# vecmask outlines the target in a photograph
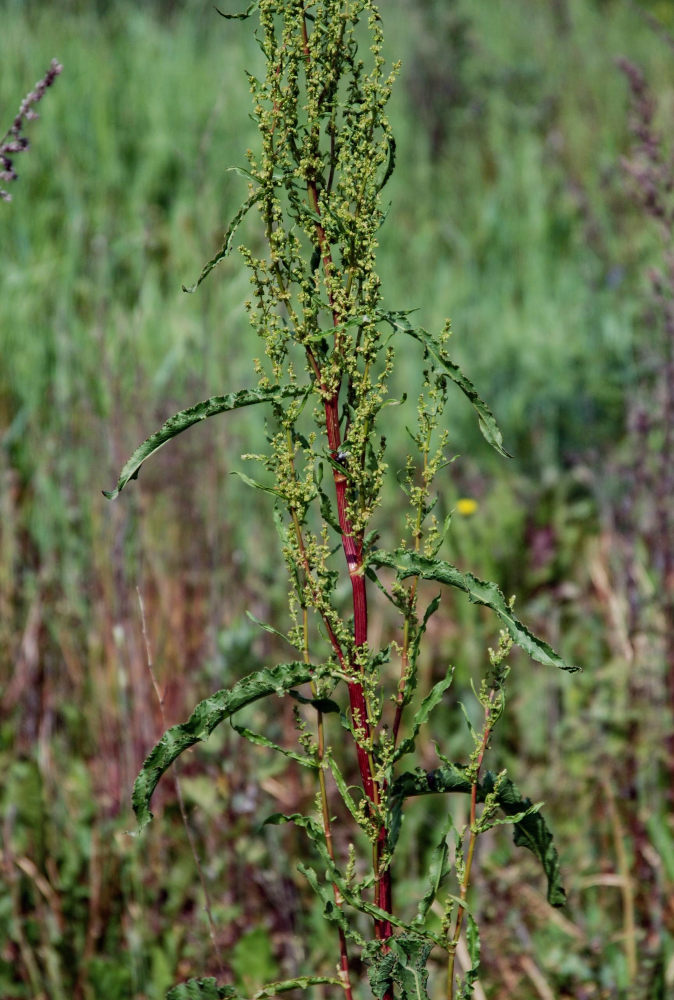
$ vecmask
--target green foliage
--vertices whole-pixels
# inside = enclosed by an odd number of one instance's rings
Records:
[[[242,390],[222,396],[212,397],[179,412],[165,422],[162,427],[139,446],[123,467],[117,485],[113,491],[103,491],[103,495],[110,500],[114,499],[129,481],[137,478],[142,464],[153,454],[167,442],[193,425],[214,415],[263,402],[277,402],[288,397],[296,397],[303,394],[304,390],[291,386],[267,391],[255,390]]]
[[[108,499],[114,499],[152,453],[187,427],[213,414],[263,401],[272,404],[266,451],[252,456],[273,478],[270,487],[242,474],[243,482],[272,496],[276,526],[289,579],[290,642],[304,653],[304,660],[261,670],[199,703],[187,722],[169,729],[148,756],[134,786],[133,802],[140,828],[150,820],[149,802],[161,776],[185,749],[207,738],[220,723],[262,698],[311,682],[315,735],[298,715],[298,741],[306,754],[296,754],[246,726],[232,726],[247,741],[313,767],[319,778],[320,821],[306,813],[273,814],[267,824],[291,822],[306,832],[321,862],[321,872],[302,864],[300,869],[321,901],[325,918],[337,926],[342,987],[352,997],[347,941],[360,945],[374,995],[382,1000],[427,998],[428,962],[434,943],[447,948],[450,997],[454,987],[454,958],[466,913],[472,967],[464,979],[463,996],[470,996],[479,964],[479,936],[467,900],[476,837],[502,822],[514,823],[516,843],[525,843],[542,861],[556,906],[563,901],[556,856],[547,827],[503,773],[480,780],[483,757],[504,707],[505,659],[514,640],[539,661],[568,669],[562,658],[518,621],[499,589],[434,557],[445,538],[434,516],[433,482],[448,462],[444,453],[448,434],[437,429],[446,404],[448,378],[470,399],[488,442],[503,455],[502,435],[490,410],[447,352],[448,327],[438,339],[409,325],[406,314],[382,311],[380,281],[375,269],[377,233],[385,217],[379,198],[395,164],[395,146],[386,112],[394,74],[385,75],[379,12],[370,0],[289,5],[279,0],[260,0],[244,13],[258,12],[266,76],[249,78],[262,151],[248,151],[250,192],[227,231],[221,248],[204,268],[195,289],[229,253],[236,228],[254,206],[259,210],[267,251],[241,247],[254,291],[246,309],[264,348],[264,358],[254,360],[260,388],[217,397],[177,414],[133,453]],[[439,599],[435,598],[418,618],[417,584],[424,579],[450,584],[492,610],[507,627],[477,698],[485,713],[481,733],[470,727],[475,747],[468,764],[394,777],[395,762],[415,749],[416,739],[451,685],[452,670],[421,699],[406,737],[400,740],[404,711],[414,697],[420,642]],[[458,834],[453,872],[460,895],[446,894],[441,935],[425,926],[430,909],[448,876],[447,824],[431,858],[426,892],[411,923],[395,912],[392,900],[394,857],[406,796],[461,789],[471,795],[470,824]],[[391,555],[378,549],[368,528],[385,499],[386,402],[397,353],[382,323],[421,342],[427,364],[417,407],[417,431],[409,431],[417,453],[408,455],[404,488],[409,502],[402,547]],[[385,721],[384,704],[393,642],[370,650],[367,580],[372,580],[398,612],[404,639],[395,645],[401,666],[392,723]],[[360,777],[361,793],[355,798],[338,762],[322,716],[342,684],[348,692],[350,713],[339,712]],[[345,872],[334,848],[330,799],[337,792],[371,864],[369,875],[354,882],[357,856],[352,852]],[[241,939],[231,965],[247,989],[247,936]],[[337,597],[338,578],[346,570],[351,585],[352,620]],[[184,995],[216,994],[214,982],[191,980]],[[366,21],[371,45],[366,60],[359,56],[360,23]],[[350,911],[370,918],[371,940],[353,926]],[[339,571],[329,541],[331,532],[338,535],[346,562]],[[390,593],[375,571],[390,565],[398,576]],[[331,495],[321,484],[326,470],[332,479]]]
[[[225,682],[289,656],[274,634],[245,626],[244,657],[237,650],[215,648],[219,633],[250,606],[286,634],[276,535],[264,494],[227,475],[233,455],[265,449],[260,411],[240,410],[236,421],[207,421],[147,465],[138,485],[114,508],[102,506],[98,486],[113,483],[126,454],[182,404],[249,384],[255,334],[242,316],[247,287],[231,252],[197,297],[180,296],[180,282],[194,279],[204,248],[220,247],[225,222],[247,194],[241,174],[222,172],[233,157],[256,141],[249,117],[244,68],[260,76],[261,55],[252,34],[218,18],[207,4],[102,5],[69,0],[55,18],[43,3],[8,1],[0,34],[0,103],[10,113],[25,85],[57,54],[65,67],[36,126],[13,202],[0,212],[0,770],[9,777],[2,797],[3,879],[15,861],[32,861],[55,893],[47,897],[17,864],[19,894],[0,903],[0,995],[156,996],[190,969],[213,971],[201,900],[169,782],[156,795],[162,827],[129,841],[128,786],[161,729],[153,717],[133,590],[144,590],[169,724]],[[421,304],[418,323],[440,329],[448,313],[457,332],[450,348],[498,415],[508,449],[518,457],[493,478],[471,409],[450,395],[442,423],[451,429],[451,448],[467,455],[438,480],[440,526],[460,497],[476,498],[471,518],[456,510],[445,543],[447,560],[518,597],[517,616],[588,670],[565,686],[566,677],[527,669],[519,660],[508,683],[508,708],[494,753],[538,800],[565,845],[573,924],[545,920],[525,851],[514,851],[497,829],[480,866],[474,912],[484,939],[480,978],[489,995],[507,965],[523,1000],[539,995],[518,964],[524,936],[554,995],[626,991],[622,894],[600,878],[616,870],[606,806],[595,777],[609,767],[631,846],[630,816],[642,815],[663,877],[673,870],[670,826],[653,766],[667,722],[650,658],[647,671],[628,669],[618,650],[621,629],[608,612],[621,605],[589,582],[622,544],[609,526],[606,557],[596,553],[592,468],[601,467],[602,505],[624,495],[615,485],[607,445],[621,433],[625,387],[633,387],[630,340],[648,338],[637,276],[651,257],[646,227],[638,212],[627,207],[618,160],[626,150],[626,87],[612,65],[617,52],[647,67],[666,127],[671,56],[634,5],[516,2],[503,9],[461,2],[391,3],[384,17],[390,51],[403,60],[399,85],[389,108],[397,140],[396,167],[384,193],[393,200],[379,233],[383,310]],[[190,825],[216,897],[218,936],[229,943],[274,911],[270,938],[285,962],[298,960],[284,934],[304,939],[306,963],[331,970],[333,924],[325,931],[271,839],[253,840],[253,827],[269,809],[308,809],[306,781],[280,777],[285,760],[262,745],[244,746],[228,725],[182,762]],[[448,592],[422,646],[406,689],[399,750],[411,733],[414,715],[450,661],[457,666],[449,689],[425,723],[452,759],[466,760],[458,698],[479,731],[468,678],[479,674],[491,616]],[[460,831],[470,794],[407,799],[396,868],[397,908],[424,898],[429,861],[447,824],[447,804]],[[315,708],[324,720],[351,797],[356,798],[340,684],[329,698],[298,695],[301,715],[311,728]],[[239,727],[286,748],[292,744],[290,696],[270,713],[266,701],[250,707]],[[412,422],[401,407],[386,409],[388,489],[405,462]],[[399,359],[388,402],[416,391],[420,347],[407,334],[392,337]],[[459,75],[445,137],[435,158],[425,153],[425,109],[437,116],[448,77]],[[391,494],[372,524],[393,551],[401,504]],[[340,524],[333,509],[329,454],[317,487],[327,523]],[[635,928],[645,977],[649,967],[664,982],[661,960],[649,956],[646,918]],[[235,236],[262,255],[253,209],[242,219]],[[406,104],[413,74],[435,74],[434,93]],[[649,600],[649,552],[638,548],[638,577]],[[621,762],[633,748],[642,770],[635,788]],[[389,620],[369,591],[374,638]],[[337,910],[333,890],[321,872],[319,906]],[[251,865],[265,869],[271,885],[263,890],[250,878]],[[350,584],[344,573],[334,599],[343,611]],[[439,985],[439,950],[430,956],[431,987]],[[425,769],[431,768],[425,730],[417,738]],[[647,688],[646,701],[626,695],[630,682]],[[655,893],[637,903],[638,913],[654,912]],[[344,823],[329,773],[332,812]],[[282,780],[288,801],[268,803]],[[658,947],[666,955],[672,938],[663,928]],[[389,140],[381,181],[393,165]],[[283,846],[296,849],[292,831],[283,832]]]
[[[295,662],[261,670],[242,679],[231,688],[217,692],[197,705],[188,720],[167,730],[146,759],[134,785],[133,804],[140,829],[153,818],[149,808],[150,800],[162,775],[185,750],[199,742],[206,740],[221,723],[243,708],[271,694],[283,694],[296,685],[307,681],[312,675],[313,670],[304,663]]]
[[[369,564],[379,566],[389,566],[396,569],[399,579],[403,580],[410,576],[443,583],[457,588],[468,594],[471,601],[489,607],[505,625],[512,639],[528,652],[530,656],[539,662],[573,672],[579,668],[569,666],[542,640],[533,635],[515,616],[510,605],[496,584],[480,581],[470,573],[464,574],[450,564],[440,560],[432,560],[405,550],[399,550],[394,553],[376,552],[369,558]]]

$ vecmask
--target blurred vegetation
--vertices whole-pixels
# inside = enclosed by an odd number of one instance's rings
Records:
[[[155,999],[181,977],[222,971],[210,942],[201,888],[170,781],[158,795],[164,820],[135,840],[128,796],[138,765],[163,728],[142,633],[137,588],[145,601],[149,644],[170,724],[226,678],[278,657],[277,641],[245,619],[245,609],[268,621],[283,604],[268,513],[224,458],[253,449],[263,429],[246,413],[187,432],[150,463],[124,502],[110,507],[102,498],[131,449],[166,417],[191,402],[250,383],[255,348],[244,313],[248,279],[234,254],[194,297],[182,294],[214,249],[246,190],[234,166],[254,139],[244,75],[262,60],[249,34],[197,1],[145,4],[4,0],[0,38],[0,117],[8,126],[23,96],[56,56],[65,69],[39,108],[9,204],[0,204],[0,806],[3,888],[0,898],[0,995],[8,999]],[[538,878],[501,835],[482,861],[483,986],[488,998],[666,998],[674,988],[674,832],[662,774],[663,748],[673,726],[666,700],[662,613],[652,550],[658,544],[620,504],[644,441],[626,419],[648,391],[639,363],[656,340],[647,275],[662,249],[629,192],[621,161],[630,149],[628,88],[614,61],[623,55],[642,67],[658,102],[663,132],[674,109],[671,4],[606,0],[526,0],[480,5],[463,0],[390,0],[383,13],[390,58],[403,60],[391,107],[398,154],[379,262],[388,307],[418,303],[422,325],[436,330],[451,315],[455,355],[499,417],[513,461],[495,466],[460,404],[449,418],[456,459],[448,473],[444,515],[462,498],[476,501],[455,510],[448,544],[452,558],[517,594],[520,613],[585,672],[578,679],[552,675],[522,660],[513,672],[512,711],[495,753],[516,781],[521,767],[556,833],[571,899],[563,917],[549,911]],[[223,970],[251,993],[266,978],[296,975],[308,954],[332,970],[333,948],[295,873],[279,862],[278,836],[296,855],[307,849],[292,830],[249,836],[266,814],[312,796],[301,773],[281,783],[265,750],[240,745],[234,732],[219,734],[182,766],[182,791],[211,895]],[[426,673],[450,659],[457,664],[456,698],[485,667],[485,627],[479,611],[458,601],[434,629]],[[419,868],[400,875],[399,894],[413,899],[430,845],[431,818],[413,809],[404,836],[418,845]],[[458,701],[450,703],[443,753],[468,745]],[[392,422],[391,440],[403,460],[406,430]],[[279,737],[293,724],[290,707],[276,721]]]

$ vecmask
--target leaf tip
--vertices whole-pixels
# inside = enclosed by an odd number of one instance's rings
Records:
[[[103,496],[108,500],[114,500],[119,494],[119,489],[116,488],[112,491],[108,491],[104,490],[101,491]]]

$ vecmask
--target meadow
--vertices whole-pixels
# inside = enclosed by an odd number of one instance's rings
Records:
[[[242,745],[226,726],[180,764],[180,797],[169,779],[158,791],[154,811],[163,818],[135,838],[129,794],[143,757],[164,730],[229,678],[281,657],[278,639],[249,619],[283,620],[286,592],[265,500],[234,473],[248,468],[236,456],[259,449],[265,429],[254,411],[208,421],[163,448],[112,506],[102,497],[137,444],[179,408],[249,383],[257,346],[245,312],[250,282],[235,252],[194,295],[185,295],[246,193],[245,180],[230,170],[256,141],[245,74],[260,71],[262,56],[250,32],[197,1],[142,5],[4,0],[0,36],[0,128],[8,127],[23,96],[56,56],[64,67],[27,129],[32,147],[17,158],[11,203],[0,203],[0,859],[0,996],[13,1000],[158,1000],[179,979],[203,973],[226,977],[249,996],[269,979],[294,976],[307,963],[333,965],[332,945],[297,873],[278,857],[277,842],[302,857],[296,830],[258,829],[267,813],[292,811],[314,793],[299,768],[283,776],[264,748]],[[674,22],[668,4],[518,0],[507,4],[394,0],[382,5],[388,59],[403,62],[389,109],[398,149],[378,258],[387,309],[417,306],[421,325],[436,330],[451,316],[451,351],[499,418],[511,460],[496,461],[461,402],[446,407],[453,463],[445,470],[439,515],[453,512],[447,545],[453,561],[517,595],[517,612],[583,672],[567,677],[514,656],[507,716],[494,746],[500,761],[544,808],[561,856],[569,904],[559,912],[548,907],[540,874],[501,828],[486,836],[476,896],[484,935],[477,1000],[633,1000],[665,999],[674,989],[674,836],[666,754],[674,730],[671,703],[674,528],[667,506],[674,407],[665,405],[672,360],[668,248],[623,163],[633,147],[629,84],[615,60],[623,56],[641,68],[658,103],[655,124],[666,136],[674,107],[671,67]],[[455,598],[431,625],[421,672],[432,682],[450,661],[457,667],[443,747],[452,758],[466,743],[460,706],[495,627],[478,609]],[[412,808],[404,836],[420,854],[398,892],[415,899],[437,805]],[[389,459],[391,487],[406,460],[406,429],[393,421]],[[411,349],[398,392],[414,391],[419,356]],[[290,705],[274,721],[279,741],[294,724]],[[659,267],[669,278],[659,299],[650,274]],[[252,217],[241,226],[249,245],[257,239]],[[384,628],[385,614],[374,610],[372,629]]]

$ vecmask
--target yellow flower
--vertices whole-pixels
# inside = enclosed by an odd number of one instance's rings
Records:
[[[476,500],[472,498],[462,498],[457,501],[456,508],[458,513],[463,516],[468,517],[472,515],[476,512],[478,505]]]

